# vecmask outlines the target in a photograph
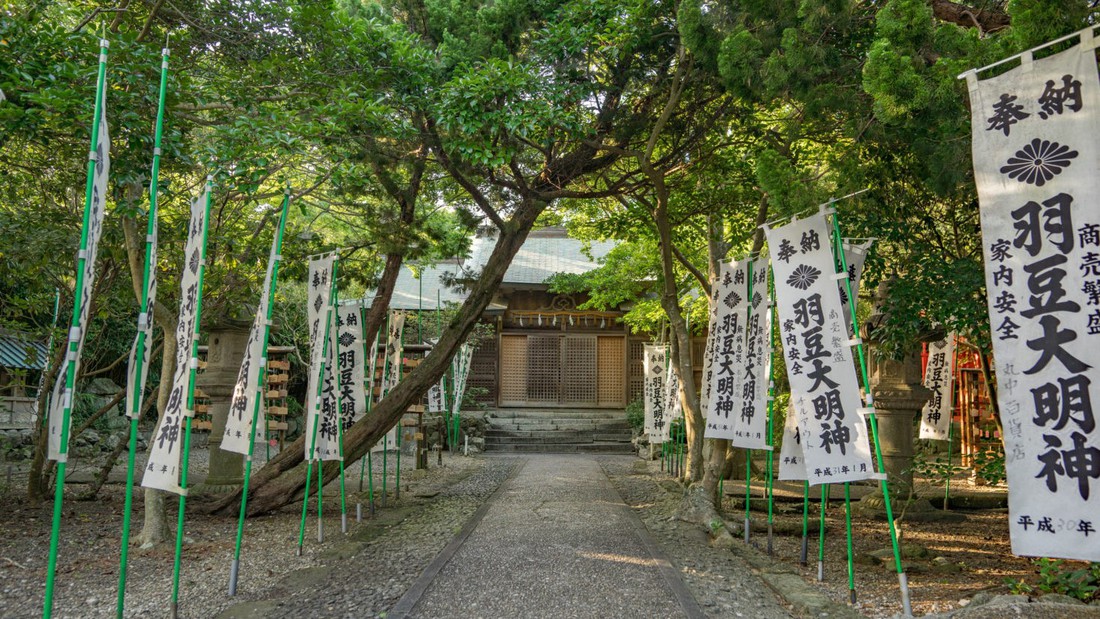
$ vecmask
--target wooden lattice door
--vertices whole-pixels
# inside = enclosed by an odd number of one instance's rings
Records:
[[[527,335],[502,335],[500,340],[501,346],[500,381],[500,405],[524,405],[527,400]]]
[[[561,338],[557,335],[528,335],[527,340],[527,404],[557,404],[559,400],[559,393],[561,382]]]
[[[624,338],[618,337],[600,336],[597,341],[598,395],[598,406],[624,406],[625,376],[625,361]]]
[[[574,405],[597,405],[598,382],[597,336],[564,336],[562,355],[563,358],[560,403]]]

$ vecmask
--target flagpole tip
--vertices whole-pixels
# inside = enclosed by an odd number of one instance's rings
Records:
[[[110,44],[108,40],[104,38],[100,38],[100,47],[103,48],[109,48]]]

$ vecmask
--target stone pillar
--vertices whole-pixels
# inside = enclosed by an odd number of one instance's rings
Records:
[[[207,341],[208,348],[206,370],[198,377],[197,386],[209,396],[212,427],[209,442],[209,472],[201,491],[211,493],[236,491],[243,483],[243,456],[220,448],[233,392],[244,355],[250,327],[247,323],[237,324],[222,323],[211,327]]]
[[[862,326],[861,338],[869,345],[868,368],[871,391],[874,397],[879,443],[882,454],[884,467],[890,483],[891,497],[894,502],[906,501],[913,496],[913,472],[915,421],[931,393],[920,384],[922,371],[920,352],[917,343],[899,360],[876,354],[875,331],[885,318],[883,310],[889,283],[884,281],[875,293],[875,312]],[[876,493],[868,497],[870,503],[882,502],[881,494]]]

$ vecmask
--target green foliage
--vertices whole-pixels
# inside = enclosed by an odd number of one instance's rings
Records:
[[[1028,595],[1055,593],[1070,596],[1087,603],[1095,599],[1100,599],[1100,563],[1093,562],[1084,567],[1074,569],[1063,560],[1044,558],[1033,559],[1032,563],[1037,566],[1038,580],[1032,584],[1026,580],[1006,579],[1005,583],[1013,594]]]
[[[627,421],[630,426],[637,434],[644,430],[645,420],[645,413],[644,400],[639,400],[634,401],[627,405],[626,410],[626,415]]]
[[[1003,449],[999,448],[987,449],[978,452],[972,458],[972,466],[976,475],[989,484],[997,484],[1002,483],[1006,480],[1005,463],[1005,457]]]

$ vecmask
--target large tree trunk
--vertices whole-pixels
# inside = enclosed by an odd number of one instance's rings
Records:
[[[387,256],[374,298],[364,320],[364,327],[365,341],[372,346],[379,331],[384,323],[403,259],[402,255],[398,253],[392,253]]]
[[[48,498],[50,491],[49,475],[52,468],[46,465],[48,428],[48,397],[52,390],[53,384],[57,379],[68,348],[66,339],[63,346],[59,347],[49,365],[47,371],[47,380],[42,380],[42,388],[37,397],[36,402],[38,414],[35,428],[33,457],[28,477],[28,498],[33,502],[40,502]]]
[[[356,462],[397,422],[409,406],[417,402],[448,368],[452,357],[476,325],[492,298],[514,256],[525,240],[537,217],[547,206],[546,202],[525,200],[501,231],[492,254],[480,276],[473,285],[466,300],[447,326],[438,343],[422,362],[376,405],[369,415],[354,424],[344,435],[344,453],[346,466]],[[248,514],[265,513],[301,499],[305,487],[304,438],[300,437],[252,476],[250,483]],[[204,511],[229,515],[237,513],[241,494],[237,492],[207,506]],[[339,467],[325,467],[325,483],[339,476]]]

